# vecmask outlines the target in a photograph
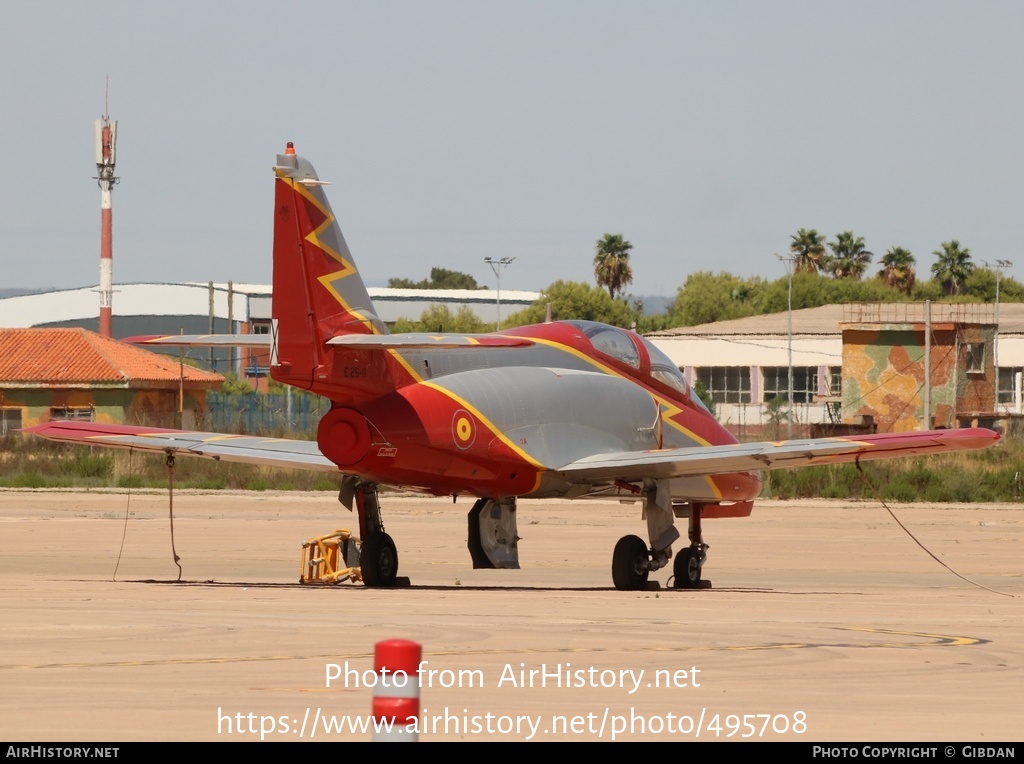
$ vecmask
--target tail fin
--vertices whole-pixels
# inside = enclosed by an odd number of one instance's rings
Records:
[[[343,334],[387,334],[386,327],[375,314],[372,303],[323,190],[325,183],[319,180],[311,163],[296,155],[290,142],[285,153],[277,155],[273,260],[273,315],[276,351],[271,361],[271,376],[280,382],[308,389],[326,374],[327,339]]]

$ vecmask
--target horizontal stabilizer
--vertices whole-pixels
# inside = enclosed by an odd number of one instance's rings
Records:
[[[179,347],[258,347],[269,348],[273,342],[270,334],[237,334],[233,335],[215,334],[208,335],[141,335],[124,338],[122,341],[133,344]]]
[[[347,334],[334,337],[326,343],[330,345],[363,350],[376,349],[426,349],[476,347],[498,348],[523,347],[535,344],[532,340],[520,337],[502,335],[484,334],[475,335],[410,333],[394,335],[363,335]]]
[[[954,451],[982,449],[992,445],[1000,438],[999,434],[984,428],[961,429],[799,440],[745,443],[728,445],[600,454],[583,458],[554,470],[577,482],[597,482],[614,480],[635,481],[646,479],[663,479],[777,469]]]

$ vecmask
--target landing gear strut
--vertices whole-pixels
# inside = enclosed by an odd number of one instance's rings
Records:
[[[354,497],[359,520],[361,544],[360,549],[360,558],[361,578],[367,587],[391,587],[396,584],[398,569],[398,555],[396,546],[392,538],[385,532],[381,517],[376,484],[358,482],[353,485],[343,486],[340,498],[344,504],[346,497]]]

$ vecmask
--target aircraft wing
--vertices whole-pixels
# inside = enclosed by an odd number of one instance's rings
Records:
[[[872,460],[951,451],[983,449],[1000,440],[999,434],[984,428],[962,429],[869,435],[858,437],[839,437],[739,444],[603,454],[586,457],[555,470],[575,482],[594,482],[606,480],[638,481],[644,479],[660,479],[788,468],[824,464]]]
[[[994,444],[1001,436],[987,428],[964,429],[781,441],[600,454],[586,457],[553,470],[574,482],[635,481],[777,469],[863,460],[872,460],[942,452],[982,449]],[[189,455],[228,461],[338,473],[338,467],[323,455],[314,441],[307,441],[86,422],[55,421],[28,428],[23,432],[58,441]]]
[[[197,456],[221,460],[338,473],[338,467],[321,453],[315,441],[294,440],[202,432],[195,432],[124,425],[111,425],[89,422],[54,421],[21,430],[47,439],[85,445],[95,445]]]

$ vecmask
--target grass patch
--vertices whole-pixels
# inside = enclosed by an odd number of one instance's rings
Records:
[[[995,447],[979,451],[937,454],[932,456],[864,462],[863,467],[871,483],[884,500],[895,502],[925,501],[930,502],[1012,502],[1024,500],[1024,439],[1009,437]],[[872,499],[874,494],[852,463],[801,468],[763,473],[765,484],[763,495],[782,499],[801,498]]]
[[[863,466],[874,486],[886,501],[973,502],[1024,502],[1024,438],[1010,436],[995,447],[980,451],[867,462]],[[77,487],[166,488],[168,475],[163,454],[133,453],[123,450],[98,450],[14,435],[0,438],[0,486],[18,488]],[[183,457],[176,460],[175,485],[182,488],[252,490],[338,491],[341,477],[318,472],[221,462],[209,459]],[[871,499],[875,497],[853,464],[842,464],[763,472],[764,496],[783,498]]]

